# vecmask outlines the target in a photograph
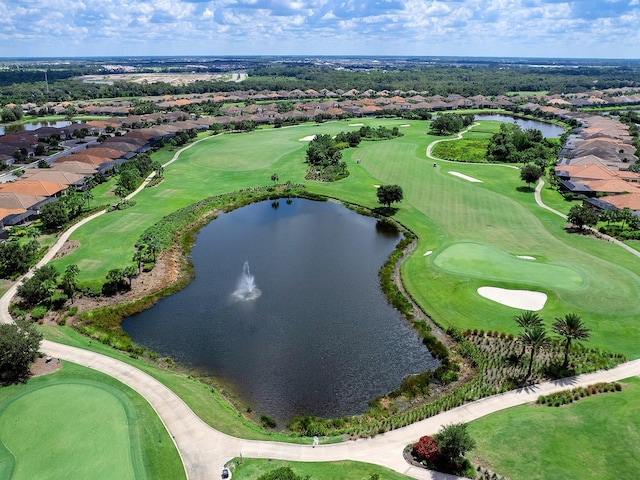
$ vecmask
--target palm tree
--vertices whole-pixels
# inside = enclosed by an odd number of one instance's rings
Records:
[[[563,364],[563,368],[568,367],[568,356],[572,340],[584,340],[590,338],[590,330],[586,328],[580,316],[574,313],[570,313],[561,318],[556,318],[556,319],[552,326],[553,331],[566,338],[565,347],[565,351]]]
[[[516,316],[515,315],[514,319],[518,326],[524,329],[525,333],[535,327],[543,325],[543,319],[536,313],[532,311],[526,311]],[[526,345],[521,338],[521,342],[523,346],[519,358],[522,358],[525,353]]]
[[[50,279],[47,279],[43,281],[41,285],[44,292],[46,292],[47,299],[51,304],[51,299],[56,290],[56,286],[57,286],[55,281]]]
[[[75,264],[71,264],[73,265],[68,265],[65,269],[62,280],[62,285],[63,289],[70,299],[73,305],[74,299],[74,294],[77,289],[77,276],[79,273],[79,267]]]
[[[87,190],[82,193],[82,196],[87,205],[87,209],[91,208],[90,207],[90,200],[94,198],[94,197],[91,191]]]
[[[550,341],[546,334],[546,331],[542,325],[532,327],[532,328],[526,332],[520,337],[522,342],[531,349],[528,370],[525,379],[527,379],[531,375],[533,362],[535,356],[538,351],[549,347]]]

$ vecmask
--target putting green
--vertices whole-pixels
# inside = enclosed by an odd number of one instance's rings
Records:
[[[551,289],[578,290],[584,287],[586,283],[584,278],[576,271],[568,267],[525,259],[510,255],[499,249],[478,243],[458,243],[448,247],[434,258],[434,265],[450,273],[503,282],[518,283],[538,286]]]
[[[118,479],[147,478],[143,468],[139,468],[140,457],[130,438],[131,415],[130,408],[122,402],[122,395],[103,385],[94,382],[72,383],[66,382],[28,391],[16,397],[0,411],[0,445],[4,445],[0,470],[13,480],[43,478],[44,471],[48,479],[85,478]]]

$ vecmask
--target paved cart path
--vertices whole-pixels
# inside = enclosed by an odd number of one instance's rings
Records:
[[[42,344],[41,350],[48,355],[81,365],[112,376],[140,393],[155,410],[175,442],[189,479],[194,480],[218,478],[223,465],[230,459],[240,455],[251,458],[266,458],[296,461],[323,461],[354,460],[384,466],[413,478],[442,480],[456,477],[429,471],[408,465],[403,458],[403,450],[406,445],[414,442],[423,435],[436,433],[442,426],[457,422],[467,422],[510,407],[536,401],[538,396],[569,388],[607,381],[614,381],[640,375],[640,359],[620,365],[616,368],[553,382],[548,382],[490,397],[467,404],[413,424],[372,438],[335,444],[315,446],[239,439],[222,433],[207,425],[173,392],[152,377],[131,365],[98,353],[45,340]],[[51,260],[74,230],[107,211],[101,211],[83,220],[62,234],[56,243],[38,265],[42,265]],[[0,300],[0,322],[12,322],[8,307],[16,289],[14,285]],[[183,149],[176,153],[170,162],[177,160]],[[152,175],[144,181],[151,181]]]

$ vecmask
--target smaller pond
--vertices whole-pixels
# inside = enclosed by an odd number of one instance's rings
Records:
[[[20,124],[10,125],[0,125],[0,135],[3,135],[7,133],[14,133],[24,131],[32,131],[42,127],[51,127],[60,128],[65,127],[71,125],[72,122],[67,120],[58,120],[56,121],[45,121],[29,122]],[[80,121],[75,123],[81,123]]]
[[[536,129],[541,131],[544,137],[549,138],[558,138],[566,131],[561,127],[557,125],[534,120],[522,119],[506,115],[500,115],[496,114],[494,115],[474,115],[475,120],[496,121],[506,123],[514,123],[520,126],[523,130],[532,129]]]
[[[363,413],[372,399],[397,388],[405,376],[433,368],[438,365],[408,323],[388,303],[379,286],[378,271],[401,238],[397,230],[390,231],[374,218],[362,216],[336,203],[281,199],[275,202],[261,202],[221,215],[199,232],[191,254],[196,276],[186,288],[160,301],[153,307],[123,321],[122,326],[136,342],[216,377],[230,385],[259,413],[274,417],[282,427],[296,415],[309,414],[332,418]]]

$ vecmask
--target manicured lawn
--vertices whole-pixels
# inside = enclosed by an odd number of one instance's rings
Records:
[[[540,260],[522,259],[517,256],[509,255],[490,246],[476,243],[456,243],[446,248],[434,257],[434,264],[445,271],[459,275],[481,278],[490,281],[508,281],[556,289],[571,290],[578,290],[584,286],[584,280],[580,273],[568,267],[560,265],[552,265]]]
[[[624,381],[623,392],[601,394],[583,399],[575,403],[559,407],[524,405],[493,414],[469,423],[469,431],[478,444],[471,456],[489,464],[494,471],[513,480],[558,479],[570,480],[595,479],[637,479],[640,471],[640,418],[637,414],[637,402],[640,397],[640,379],[635,377]]]
[[[560,279],[552,278],[544,285],[545,272],[535,274],[534,282],[549,298],[541,314],[548,322],[571,311],[579,314],[593,333],[589,344],[635,357],[640,355],[640,334],[635,325],[640,313],[640,259],[611,244],[566,232],[563,219],[536,206],[532,192],[522,188],[518,170],[501,165],[454,163],[441,162],[436,168],[425,156],[426,146],[436,138],[428,135],[428,122],[381,119],[367,119],[356,122],[333,122],[212,137],[185,152],[178,160],[165,169],[165,180],[158,186],[147,189],[138,196],[134,207],[105,215],[76,232],[72,238],[80,241],[82,247],[54,263],[61,272],[69,263],[78,263],[82,281],[102,282],[109,269],[129,265],[133,252],[133,245],[144,229],[170,212],[207,196],[270,183],[271,174],[277,173],[281,182],[289,181],[307,184],[310,190],[370,207],[376,207],[375,185],[396,183],[402,186],[405,197],[395,217],[420,237],[418,248],[402,266],[403,280],[418,303],[443,326],[488,329],[516,333],[513,318],[519,311],[480,297],[475,291],[482,285],[522,290],[533,283],[528,271],[485,279],[442,269],[435,263],[439,255],[452,244],[475,243],[496,252],[494,261],[500,263],[500,258],[528,255],[541,259],[544,265],[561,267],[575,278],[581,278],[581,289],[556,288]],[[351,173],[348,178],[331,184],[304,181],[306,143],[298,140],[309,135],[360,128],[349,123],[394,126],[410,123],[410,127],[400,127],[404,137],[389,141],[362,142],[358,148],[345,150],[343,156]],[[558,194],[545,188],[543,197],[554,206],[565,206]],[[476,184],[450,175],[448,171],[456,171],[484,181]],[[157,158],[164,160],[172,157],[173,152],[159,152]],[[434,250],[433,256],[422,256],[426,250]]]
[[[44,334],[46,339],[73,346],[82,348],[106,355],[132,365],[150,375],[177,393],[186,404],[206,423],[227,434],[243,438],[255,440],[262,440],[285,441],[291,443],[300,443],[311,444],[312,439],[267,432],[254,424],[244,419],[223,397],[226,393],[223,388],[219,389],[213,389],[194,378],[168,368],[161,368],[131,357],[99,343],[95,341],[90,342],[87,338],[68,327],[61,327],[39,326],[40,331]],[[327,440],[330,442],[339,440],[336,438]]]
[[[440,163],[435,168],[425,155],[426,146],[436,138],[428,135],[428,122],[368,119],[361,122],[392,127],[407,123],[411,126],[400,129],[405,136],[391,141],[362,142],[358,148],[345,150],[343,159],[349,164],[350,177],[332,184],[305,182],[304,152],[307,144],[298,140],[309,135],[355,129],[347,121],[213,137],[184,152],[180,159],[165,169],[165,179],[159,186],[145,190],[136,199],[136,205],[128,210],[109,213],[79,230],[72,238],[80,241],[81,248],[54,263],[60,272],[71,262],[80,265],[82,282],[100,282],[111,268],[127,266],[133,254],[133,244],[144,229],[172,211],[208,196],[271,183],[270,176],[276,172],[282,182],[306,183],[311,191],[370,207],[376,207],[376,185],[397,183],[403,187],[405,197],[395,217],[419,236],[417,248],[402,266],[403,281],[414,298],[440,325],[517,333],[513,317],[521,311],[487,300],[476,293],[480,285],[515,289],[535,288],[550,297],[541,313],[547,324],[571,311],[579,314],[593,333],[588,345],[619,352],[634,358],[640,356],[640,333],[636,327],[640,312],[640,259],[611,244],[564,231],[565,220],[536,206],[532,192],[523,190],[518,170],[504,166]],[[153,375],[179,394],[206,422],[227,433],[250,438],[286,439],[282,436],[270,436],[249,425],[223,401],[219,393],[201,384],[121,355],[121,357]],[[50,329],[50,338],[81,344],[87,340],[66,330]],[[569,211],[557,193],[544,188],[543,197],[554,209]],[[453,170],[484,181],[476,184],[448,174]],[[626,411],[609,409],[608,418],[628,419]],[[160,151],[153,159],[168,160],[174,152]],[[537,257],[535,263],[518,260],[519,254]],[[313,478],[342,478],[323,474],[312,474]],[[91,349],[107,352],[108,348],[94,344]],[[520,424],[515,420],[503,420],[507,426]],[[455,250],[462,246],[474,246],[461,253]],[[105,199],[109,194],[107,188],[99,194]],[[594,441],[600,450],[608,444]],[[269,462],[264,471],[271,470],[275,462]],[[588,454],[577,454],[581,461]],[[512,475],[497,468],[499,474]],[[423,256],[428,249],[433,255]]]
[[[294,462],[278,460],[250,459],[243,459],[241,464],[233,470],[233,478],[241,480],[254,480],[266,473],[281,467],[287,466],[291,468],[295,474],[302,476],[310,476],[311,480],[369,480],[372,475],[377,473],[384,480],[401,480],[409,478],[389,469],[375,465],[351,461],[329,462]],[[238,463],[241,459],[235,457],[234,462]]]
[[[176,449],[166,430],[149,404],[136,393],[110,377],[76,365],[65,362],[62,369],[52,374],[31,379],[27,383],[0,388],[0,477],[15,480],[41,478],[57,479],[80,478],[124,479],[167,478],[185,478],[184,470]]]

